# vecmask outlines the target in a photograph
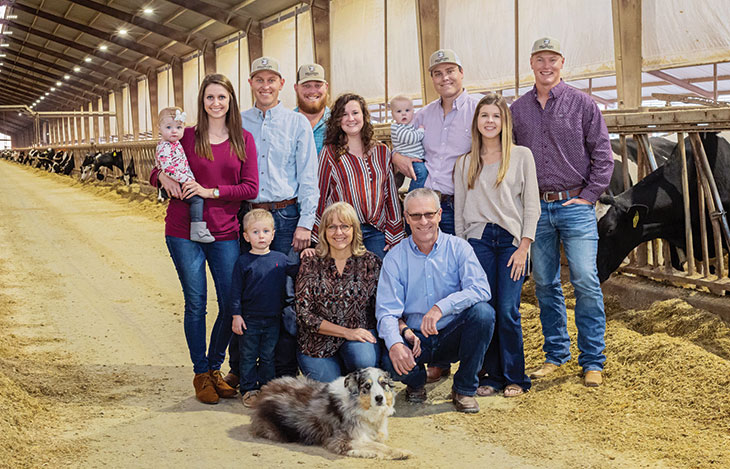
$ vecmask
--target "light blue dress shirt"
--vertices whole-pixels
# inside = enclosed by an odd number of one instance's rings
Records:
[[[432,306],[436,305],[441,309],[443,316],[437,323],[437,330],[443,329],[460,313],[480,301],[488,302],[492,297],[487,277],[472,248],[465,240],[439,231],[438,238],[431,252],[427,255],[421,252],[411,237],[399,243],[388,252],[383,261],[378,284],[376,303],[376,316],[379,337],[383,338],[388,349],[396,343],[404,343],[399,333],[398,320],[402,316],[411,329],[420,329],[423,317]]]
[[[252,134],[256,143],[259,177],[259,192],[257,198],[250,201],[254,203],[277,202],[297,197],[300,211],[298,226],[312,230],[319,198],[318,179],[318,159],[311,126],[305,116],[284,107],[281,103],[264,113],[255,106],[241,113],[243,128]]]
[[[312,129],[318,155],[321,153],[324,143],[326,132],[327,122],[331,114],[331,111],[329,107],[325,107],[325,110],[323,115],[317,123]],[[295,112],[299,112],[299,108],[297,106],[294,110]]]

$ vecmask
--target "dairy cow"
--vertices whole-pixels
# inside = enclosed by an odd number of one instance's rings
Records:
[[[598,223],[599,237],[597,263],[600,282],[605,281],[620,265],[629,252],[643,242],[658,238],[666,239],[672,246],[685,250],[684,215],[679,148],[676,148],[665,165],[652,172],[630,189],[616,196],[602,196],[599,202],[608,206],[597,209],[598,213],[604,212]],[[724,208],[730,207],[730,143],[715,133],[703,133],[701,138]],[[697,188],[696,169],[690,142],[688,137],[684,142],[687,155],[687,160],[694,253],[701,253],[701,248],[699,212],[697,204]],[[710,256],[714,256],[714,244],[710,243]],[[673,264],[677,267],[678,261],[673,254]],[[708,217],[708,232],[711,233]]]
[[[617,195],[626,190],[623,179],[623,162],[620,156],[621,152],[620,139],[611,139],[611,145],[614,155],[614,167],[610,183],[606,193],[609,195]],[[667,160],[676,148],[676,142],[666,138],[660,137],[650,137],[649,139],[658,167],[664,165]],[[636,141],[630,137],[626,139],[627,143],[627,153],[629,169],[629,178],[631,185],[638,180],[637,173],[637,146]]]
[[[95,174],[98,180],[103,180],[104,176],[99,171],[101,167],[105,167],[112,171],[116,166],[123,174],[125,170],[123,165],[122,150],[116,150],[103,153],[98,152],[93,155],[87,155],[84,160],[81,167],[81,181],[84,181],[89,178],[91,174]]]

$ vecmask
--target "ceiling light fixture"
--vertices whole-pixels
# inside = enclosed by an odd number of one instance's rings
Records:
[[[144,8],[143,12],[148,15],[153,13],[155,11],[151,8],[147,7],[148,8]]]
[[[88,63],[92,61],[93,60],[89,57],[87,57],[83,60]]]
[[[8,43],[2,43],[1,45],[0,43],[0,47],[9,47],[10,44]]]
[[[104,51],[108,50],[108,46],[106,45],[102,45],[98,48],[100,48],[100,50]]]
[[[45,96],[48,96],[50,93],[49,92],[45,92]]]
[[[81,68],[77,66],[73,68],[74,73],[75,72],[77,72],[81,71]]]
[[[17,15],[8,15],[7,14],[6,19],[16,19],[18,18]]]
[[[63,79],[64,78],[66,80],[70,79],[70,75],[64,75]]]
[[[56,82],[56,86],[61,86],[62,84],[62,82],[58,81]]]
[[[121,35],[125,35],[129,32],[125,29],[121,29],[117,32]]]
[[[55,87],[51,87],[50,89],[51,91],[55,91],[57,89]]]
[[[38,99],[43,100],[45,99],[45,96],[42,96]]]

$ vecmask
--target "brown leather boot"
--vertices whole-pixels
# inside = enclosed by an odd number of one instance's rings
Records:
[[[442,378],[445,378],[449,376],[451,372],[450,368],[443,368],[435,366],[427,366],[427,383],[433,383],[438,381]]]
[[[228,385],[223,378],[220,370],[210,370],[209,374],[217,395],[222,398],[231,398],[235,397],[237,393],[236,389]]]
[[[200,373],[195,375],[193,382],[197,399],[202,403],[209,404],[217,404],[219,400],[219,396],[217,394],[209,373]]]

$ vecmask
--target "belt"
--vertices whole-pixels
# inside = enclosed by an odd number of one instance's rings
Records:
[[[439,195],[440,202],[442,203],[446,202],[447,203],[453,203],[454,201],[454,196],[450,194],[444,194],[438,191],[434,191]]]
[[[541,200],[546,202],[550,202],[566,200],[572,197],[578,196],[584,188],[577,188],[573,189],[564,191],[555,191],[541,192],[540,196]]]
[[[281,209],[286,207],[297,203],[297,198],[293,198],[287,200],[276,202],[250,203],[252,209],[257,209],[274,210]]]

